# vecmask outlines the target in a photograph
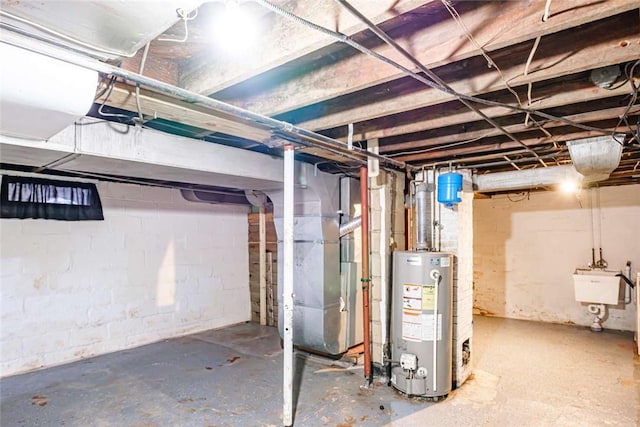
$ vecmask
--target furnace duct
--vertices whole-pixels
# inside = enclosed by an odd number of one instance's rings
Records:
[[[583,183],[588,183],[602,181],[608,179],[610,175],[618,166],[620,162],[623,147],[621,141],[625,138],[623,134],[581,139],[567,142],[569,153],[575,168],[578,172],[584,176]]]

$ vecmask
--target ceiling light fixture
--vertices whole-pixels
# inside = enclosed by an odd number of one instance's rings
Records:
[[[574,180],[570,179],[565,179],[567,180],[563,180],[560,184],[560,188],[564,193],[571,194],[575,193],[578,191],[579,187],[578,183]]]
[[[241,53],[245,52],[254,45],[257,39],[259,31],[259,23],[246,7],[243,6],[237,1],[232,0],[225,3],[224,11],[213,18],[213,35],[215,44],[226,51],[232,53]]]

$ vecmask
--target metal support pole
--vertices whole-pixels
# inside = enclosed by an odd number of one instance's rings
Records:
[[[267,325],[267,298],[266,275],[266,232],[265,209],[263,205],[259,209],[259,293],[259,303],[260,325]]]
[[[291,426],[293,422],[293,374],[294,370],[293,363],[293,255],[294,233],[294,153],[293,146],[286,146],[284,152],[284,245],[283,264],[284,268],[283,275],[283,348],[284,352],[283,365],[283,426]]]
[[[360,167],[360,174],[361,217],[362,219],[361,231],[362,241],[362,278],[361,278],[363,294],[363,327],[364,349],[364,374],[367,386],[371,383],[372,379],[371,349],[370,322],[370,301],[369,292],[370,284],[369,261],[369,201],[368,195],[369,191],[368,180],[368,169],[365,167]]]

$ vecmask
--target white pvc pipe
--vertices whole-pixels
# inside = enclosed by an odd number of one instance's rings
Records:
[[[260,325],[267,325],[267,312],[266,269],[266,230],[265,209],[263,205],[259,209],[259,305]]]
[[[284,221],[283,288],[283,348],[284,352],[283,363],[283,426],[291,426],[293,422],[293,362],[293,260],[294,226],[294,153],[292,146],[286,146],[284,153]]]
[[[433,352],[432,356],[433,362],[432,370],[433,392],[437,391],[437,354],[438,322],[438,296],[439,298],[438,289],[439,285],[440,273],[436,270],[432,270],[430,274],[431,277],[434,281],[434,302],[433,335]]]

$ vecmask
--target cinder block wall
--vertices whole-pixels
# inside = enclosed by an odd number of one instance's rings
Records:
[[[385,325],[388,321],[385,310],[391,299],[386,290],[389,286],[389,281],[391,277],[391,257],[394,250],[405,250],[404,203],[404,176],[381,171],[378,177],[370,179],[370,227],[371,235],[370,239],[371,281],[371,306],[372,360],[374,364],[384,365],[384,344],[389,341],[389,337],[385,337]],[[357,244],[359,248],[359,239]]]
[[[70,222],[46,220],[0,220],[1,315],[0,320],[0,376],[5,376],[150,343],[158,340],[248,320],[250,313],[246,208],[193,203],[183,200],[178,190],[109,183],[99,183],[98,188],[103,204],[105,221]]]
[[[474,209],[473,200],[474,196],[472,187],[470,171],[464,170],[455,171],[463,175],[463,190],[460,194],[462,202],[453,207],[447,208],[438,203],[440,223],[440,249],[444,252],[450,252],[455,254],[455,269],[453,293],[453,351],[452,355],[453,373],[453,379],[457,387],[461,386],[472,373],[472,366],[471,359],[465,359],[463,353],[463,345],[468,344],[471,358],[473,357],[472,337],[473,333],[473,245],[474,239],[473,224]]]
[[[585,266],[591,259],[592,237],[594,228],[596,251],[601,246],[610,269],[622,270],[627,260],[631,260],[634,271],[640,271],[640,185],[605,187],[600,188],[600,209],[594,209],[593,216],[596,226],[592,228],[589,191],[583,191],[576,196],[554,191],[536,192],[523,196],[499,196],[474,201],[474,226],[475,306],[478,311],[495,316],[590,326],[593,319],[586,306],[575,301],[572,274],[576,267]],[[635,311],[632,305],[609,306],[609,316],[603,324],[606,329],[634,330]],[[602,223],[602,238],[600,242],[598,222]]]

